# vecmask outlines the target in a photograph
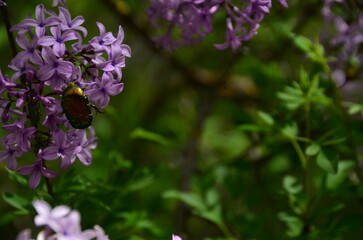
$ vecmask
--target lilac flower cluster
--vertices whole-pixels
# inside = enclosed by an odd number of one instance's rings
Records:
[[[48,10],[41,4],[36,7],[35,18],[28,17],[12,27],[12,31],[17,31],[16,41],[21,50],[10,63],[9,67],[16,72],[10,77],[3,75],[0,70],[0,114],[2,129],[9,133],[2,137],[1,143],[4,150],[0,151],[0,161],[6,161],[7,168],[11,170],[17,170],[20,174],[27,175],[31,174],[29,184],[31,188],[37,187],[40,182],[42,176],[49,178],[53,177],[58,173],[48,170],[44,161],[61,159],[60,168],[68,168],[77,158],[85,165],[90,165],[92,161],[91,150],[97,146],[97,139],[93,128],[83,129],[74,129],[67,120],[61,105],[61,96],[63,92],[71,83],[80,88],[90,101],[88,107],[93,106],[98,109],[104,109],[109,103],[110,97],[119,94],[123,89],[121,68],[125,67],[125,58],[131,56],[131,48],[123,43],[124,33],[120,25],[116,38],[111,32],[107,32],[102,23],[97,23],[100,33],[85,44],[84,39],[87,35],[87,31],[82,25],[85,19],[81,16],[72,18],[65,5],[65,0],[53,0],[53,7],[58,6],[58,13]],[[32,150],[37,156],[33,164],[18,168],[17,158]]]
[[[37,236],[37,240],[73,239],[82,240],[89,240],[93,239],[102,240],[107,240],[109,239],[107,235],[105,235],[104,230],[99,226],[95,224],[94,229],[90,229],[82,231],[81,227],[80,222],[81,217],[79,212],[75,210],[71,210],[68,206],[58,206],[53,209],[51,207],[47,202],[41,200],[37,200],[33,202],[34,208],[38,214],[34,220],[36,226],[44,226],[44,230],[40,232]],[[31,240],[31,232],[29,229],[25,229],[18,234],[16,240]]]
[[[152,24],[166,29],[166,33],[155,40],[168,49],[174,49],[183,45],[192,45],[204,39],[213,29],[212,21],[218,11],[223,11],[226,16],[225,20],[226,26],[225,36],[226,40],[224,43],[213,45],[218,49],[222,50],[230,47],[234,50],[238,49],[243,42],[250,41],[257,32],[261,22],[266,14],[268,14],[272,5],[272,0],[181,0],[177,1],[173,0],[150,0],[151,4],[147,11]],[[278,0],[284,7],[288,7],[286,0]],[[178,36],[177,29],[181,32]]]
[[[345,83],[347,79],[354,78],[358,78],[363,76],[362,66],[363,58],[362,46],[363,44],[363,13],[359,7],[355,5],[360,3],[356,1],[330,0],[325,0],[322,12],[324,18],[325,26],[321,36],[321,40],[324,45],[326,45],[326,49],[330,57],[332,56],[335,58],[329,62],[334,78],[337,82],[339,86]],[[332,30],[331,26],[335,26]]]
[[[32,203],[38,215],[34,218],[35,226],[44,226],[44,230],[40,232],[37,236],[36,240],[62,240],[60,239],[88,240],[94,239],[101,240],[108,240],[109,238],[104,232],[104,231],[99,225],[95,225],[93,229],[90,229],[82,231],[80,223],[81,217],[79,212],[75,210],[71,210],[68,206],[61,205],[56,207],[53,210],[48,203],[42,200],[37,200]],[[18,234],[16,240],[32,240],[31,235],[30,229],[25,229]],[[172,240],[182,240],[182,238],[177,235],[172,234]]]

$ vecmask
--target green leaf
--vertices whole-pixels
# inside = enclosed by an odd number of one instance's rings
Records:
[[[206,196],[206,202],[207,206],[211,207],[217,205],[219,202],[219,196],[217,191],[213,189],[211,189],[207,191]]]
[[[261,111],[258,111],[257,114],[261,120],[265,121],[263,122],[270,126],[272,126],[274,124],[274,120],[270,115],[265,112]]]
[[[288,229],[286,232],[286,234],[290,237],[296,237],[300,235],[303,229],[304,224],[303,223],[298,217],[294,216],[292,216],[284,212],[280,212],[278,215],[278,217],[281,221],[285,222],[288,228]]]
[[[145,130],[141,128],[136,128],[130,135],[130,137],[133,139],[142,139],[152,141],[160,144],[166,146],[168,146],[170,143],[166,138],[158,134],[148,131]]]
[[[339,138],[328,140],[327,140],[321,143],[322,146],[333,145],[338,144],[345,141],[347,138],[345,137],[341,137],[343,138]]]
[[[303,186],[302,185],[298,183],[298,181],[294,176],[288,175],[283,178],[283,188],[289,193],[294,195],[299,193],[303,190]]]
[[[28,181],[26,177],[22,175],[21,175],[15,171],[11,171],[7,169],[5,170],[8,172],[9,176],[10,179],[14,180],[23,185],[26,186],[28,185]]]
[[[293,38],[295,45],[303,51],[307,53],[310,53],[313,45],[311,41],[307,38],[302,36],[294,35],[294,38]]]
[[[291,110],[297,109],[299,107],[304,104],[304,99],[302,95],[302,91],[299,95],[293,95],[290,93],[282,92],[278,92],[277,95],[277,97],[284,101],[284,104],[285,102],[287,108]],[[285,90],[286,92],[286,89]]]
[[[305,153],[310,156],[313,156],[319,153],[320,149],[321,149],[319,144],[318,144],[314,142],[312,144],[307,147]]]
[[[327,60],[325,59],[324,48],[321,44],[317,41],[314,42],[307,38],[306,37],[292,34],[290,36],[293,40],[296,46],[306,53],[307,55],[312,61],[322,65],[326,70],[328,69]]]
[[[337,163],[339,158],[338,154],[337,154],[333,152],[328,152],[320,151],[317,157],[317,164],[324,170],[329,173],[334,174],[337,172]]]
[[[0,215],[0,226],[3,226],[9,223],[18,217],[18,215],[13,212],[9,213],[7,213]]]
[[[355,166],[355,162],[350,160],[343,160],[338,162],[338,169],[336,174],[328,174],[327,178],[326,185],[328,189],[335,189],[347,178],[351,171],[354,167]]]
[[[266,127],[262,127],[257,125],[251,124],[243,124],[238,127],[239,130],[243,131],[258,132],[262,132],[267,130]]]
[[[297,123],[296,125],[296,123],[292,123],[292,124],[287,125],[281,130],[283,135],[291,139],[297,138],[296,137],[298,133]]]
[[[360,104],[355,104],[351,105],[348,111],[349,114],[352,115],[357,113],[361,111],[362,111],[362,105]]]
[[[202,217],[215,223],[218,224],[223,222],[222,215],[222,211],[220,205],[218,205],[214,207],[213,208],[208,210],[209,211],[197,212],[196,214],[201,216]]]
[[[172,190],[168,191],[166,191],[163,195],[164,198],[174,198],[178,199],[182,201],[188,205],[196,210],[201,212],[206,211],[207,208],[202,198],[199,194],[191,192],[190,193],[186,193]]]
[[[27,212],[29,211],[27,209],[26,211],[26,206],[30,205],[29,204],[29,201],[26,199],[17,194],[4,192],[2,195],[3,198],[5,202],[6,202],[10,205],[19,210],[21,210]]]
[[[276,96],[282,100],[289,101],[295,101],[295,102],[303,100],[301,96],[299,95],[293,95],[290,93],[282,92],[278,92]]]
[[[152,176],[146,176],[140,179],[136,179],[138,180],[134,181],[128,185],[127,189],[130,191],[136,191],[141,189],[144,188],[149,185],[154,181],[154,177]]]

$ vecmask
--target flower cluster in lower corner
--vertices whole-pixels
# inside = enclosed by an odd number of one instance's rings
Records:
[[[11,31],[17,31],[16,42],[22,50],[10,62],[9,67],[16,72],[11,76],[3,75],[0,70],[0,120],[3,124],[2,129],[9,133],[2,137],[1,145],[3,149],[0,153],[0,161],[5,161],[8,169],[17,170],[20,174],[31,175],[29,183],[31,188],[37,187],[42,177],[51,178],[57,173],[46,168],[45,161],[60,159],[60,168],[68,168],[77,158],[85,165],[90,165],[92,161],[91,150],[96,147],[97,141],[93,127],[88,127],[92,122],[92,108],[99,110],[105,108],[109,103],[110,97],[121,93],[123,89],[122,76],[122,70],[125,66],[125,58],[131,56],[130,46],[123,44],[124,32],[120,25],[116,38],[111,32],[107,32],[103,24],[98,22],[99,34],[85,43],[84,39],[87,35],[87,29],[82,26],[85,20],[82,16],[72,17],[65,5],[65,0],[53,1],[53,6],[59,5],[56,12],[47,9],[41,4],[36,7],[35,18],[29,16],[12,27]],[[18,158],[30,150],[36,154],[33,164],[18,168]],[[64,98],[68,97],[65,105]]]
[[[103,229],[99,225],[95,225],[93,229],[82,230],[81,225],[81,215],[77,210],[73,210],[67,206],[63,205],[58,206],[53,208],[46,202],[42,200],[37,200],[32,203],[38,215],[34,217],[34,222],[36,226],[40,227],[44,227],[44,229],[38,233],[36,240],[68,240],[72,239],[77,240],[90,240],[94,239],[99,240],[109,240],[109,237],[105,233]],[[30,229],[25,229],[18,234],[16,240],[32,240],[31,233]],[[182,238],[177,235],[172,234],[172,240],[182,240]]]
[[[109,239],[107,235],[105,235],[104,231],[99,225],[95,225],[93,229],[82,230],[80,223],[81,217],[79,212],[71,209],[67,206],[58,206],[53,209],[51,207],[47,202],[41,200],[37,200],[33,202],[34,208],[38,214],[34,220],[36,226],[45,227],[37,236],[37,240],[73,239],[82,240],[89,240],[93,239],[102,240],[107,240]],[[31,232],[28,228],[19,233],[16,240],[29,240],[33,239],[31,236]]]
[[[157,27],[162,27],[166,30],[163,36],[156,39],[162,46],[170,49],[174,49],[182,45],[192,45],[200,41],[213,31],[213,26],[212,21],[218,12],[223,11],[226,16],[225,21],[226,27],[225,34],[226,42],[219,44],[215,44],[216,48],[222,50],[228,48],[235,50],[239,48],[243,42],[250,41],[257,32],[261,22],[266,14],[269,14],[272,4],[272,0],[198,0],[194,1],[186,0],[175,1],[171,0],[149,0],[151,4],[147,11],[152,23]],[[278,0],[284,7],[288,7],[286,0]],[[173,39],[177,33],[176,29],[181,32],[179,38]]]
[[[173,234],[172,236],[172,240],[182,240],[182,238],[180,236],[176,235]]]

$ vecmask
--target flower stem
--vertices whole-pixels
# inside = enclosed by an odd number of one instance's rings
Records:
[[[309,202],[311,194],[310,191],[310,158],[308,155],[304,154],[304,155],[306,162],[306,167],[304,173],[304,179],[305,191]],[[304,108],[305,112],[305,131],[304,136],[306,139],[310,139],[310,101],[307,101]],[[308,145],[309,144],[305,144],[307,148]]]
[[[47,189],[48,194],[53,197],[54,192],[53,191],[53,186],[51,182],[50,178],[45,177],[45,181]],[[45,160],[42,160],[42,163],[45,168],[47,168]]]
[[[13,34],[12,33],[10,30],[11,26],[10,19],[7,8],[7,5],[0,7],[0,9],[2,13],[4,20],[6,28],[9,43],[13,56],[15,57],[17,53],[16,45]],[[5,0],[4,2],[6,2]]]
[[[223,222],[221,222],[217,224],[219,228],[227,238],[229,240],[234,240],[236,239],[227,227]]]
[[[307,160],[300,146],[296,140],[297,139],[291,138],[290,141],[294,148],[294,149],[296,152],[299,158],[301,165],[304,170],[306,170],[307,166]]]

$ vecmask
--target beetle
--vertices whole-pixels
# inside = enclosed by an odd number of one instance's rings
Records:
[[[93,117],[91,109],[94,106],[88,101],[88,96],[84,93],[82,88],[77,85],[73,82],[70,82],[64,90],[62,94],[62,99],[61,104],[64,112],[69,122],[73,128],[79,129],[83,129],[89,127],[93,121]]]

